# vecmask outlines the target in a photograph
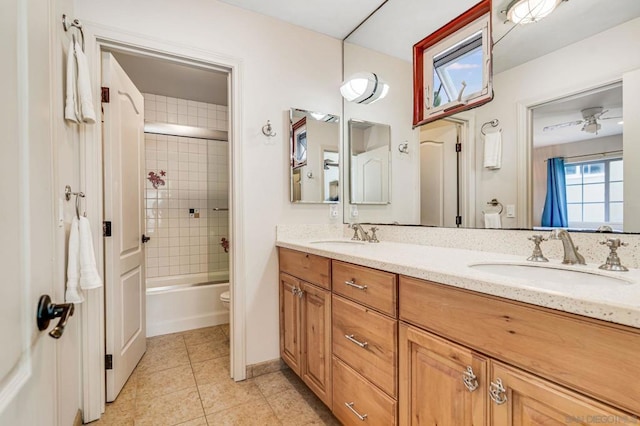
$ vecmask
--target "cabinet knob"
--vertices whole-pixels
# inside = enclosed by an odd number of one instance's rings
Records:
[[[477,378],[477,377],[474,373],[471,366],[467,366],[467,370],[463,372],[462,377],[463,383],[467,389],[471,392],[475,391],[478,388],[479,384]]]
[[[492,381],[490,384],[489,393],[491,399],[498,405],[504,404],[507,400],[506,390],[500,378],[497,378],[495,382]]]

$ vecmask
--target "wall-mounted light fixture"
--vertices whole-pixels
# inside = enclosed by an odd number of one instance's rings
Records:
[[[375,73],[367,72],[360,72],[353,75],[344,81],[340,88],[341,95],[348,101],[363,104],[369,104],[385,97],[389,90],[389,85],[381,79]]]
[[[536,22],[551,14],[555,9],[563,0],[514,0],[507,8],[507,16],[508,20],[516,24],[526,24]]]

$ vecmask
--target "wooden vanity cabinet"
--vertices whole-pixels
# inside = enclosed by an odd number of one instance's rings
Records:
[[[280,248],[279,298],[280,302],[280,356],[289,366],[327,406],[331,407],[332,402],[331,359],[331,304],[330,279],[330,260],[322,257]]]
[[[429,354],[446,353],[452,360],[468,362],[473,354],[480,354],[488,360],[489,374],[473,368],[479,384],[489,396],[488,421],[490,425],[621,424],[617,419],[629,419],[639,422],[633,415],[640,415],[640,385],[631,372],[640,372],[640,333],[630,328],[485,295],[413,278],[401,276],[399,285],[400,329],[400,384],[399,404],[401,424],[424,424],[423,408],[443,401],[441,384],[423,391],[412,384],[427,381],[427,365],[435,364],[425,355],[427,343],[439,342],[439,351],[430,350]],[[466,413],[469,409],[464,392],[463,369],[457,373],[459,393],[445,387],[446,402],[451,397]],[[446,424],[442,422],[426,422],[426,424]],[[438,372],[450,371],[439,367]]]
[[[486,411],[488,398],[486,380],[488,368],[487,359],[473,351],[406,324],[400,324],[400,370],[399,417],[401,425],[429,425],[476,426],[487,425]]]

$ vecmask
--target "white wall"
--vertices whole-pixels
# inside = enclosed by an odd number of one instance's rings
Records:
[[[476,118],[475,134],[479,135],[482,124],[493,119],[499,119],[503,137],[503,149],[502,168],[498,170],[482,169],[482,152],[483,144],[480,138],[476,157],[477,187],[476,201],[477,223],[481,223],[481,210],[490,199],[496,198],[504,205],[517,203],[517,188],[518,174],[516,168],[518,144],[525,144],[526,140],[517,134],[517,118],[518,104],[530,105],[576,93],[622,79],[623,73],[640,67],[640,56],[636,41],[640,39],[640,18],[628,22],[494,76],[494,85],[495,97],[491,102],[475,110]],[[503,218],[503,227],[519,227],[518,218]],[[627,158],[625,154],[625,169],[627,169]],[[629,130],[625,122],[625,133]]]
[[[357,205],[359,214],[357,218],[349,218],[350,204],[345,200],[345,218],[349,221],[383,223],[392,223],[396,221],[403,224],[419,223],[419,149],[418,130],[412,130],[412,102],[413,90],[412,63],[348,43],[344,43],[344,73],[346,78],[357,72],[367,71],[375,73],[390,85],[389,93],[385,98],[369,105],[364,105],[345,102],[344,109],[343,132],[345,136],[343,153],[349,152],[347,143],[349,118],[391,125],[391,195],[390,204],[382,206],[378,205]],[[405,141],[409,143],[409,155],[401,154],[397,146]],[[351,187],[346,173],[343,188]],[[342,163],[348,163],[346,156]]]
[[[146,0],[135,1],[117,0],[106,2],[98,0],[76,0],[76,15],[87,25],[97,25],[150,39],[153,43],[164,42],[174,47],[178,45],[241,59],[244,75],[234,77],[241,79],[242,139],[233,142],[243,144],[244,217],[245,239],[239,243],[243,246],[246,265],[247,364],[279,358],[278,329],[277,253],[275,247],[275,226],[279,223],[329,223],[328,205],[293,205],[289,203],[288,142],[288,110],[292,107],[341,115],[341,98],[338,91],[341,80],[341,44],[338,40],[213,0],[156,1]],[[260,132],[268,119],[273,123],[278,136],[271,141]]]

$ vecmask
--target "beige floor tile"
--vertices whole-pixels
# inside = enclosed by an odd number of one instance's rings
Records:
[[[231,379],[223,379],[225,380],[202,385],[198,385],[203,406],[206,414],[209,415],[219,411],[231,408],[244,403],[263,398],[261,393],[256,384],[250,381],[235,382]]]
[[[175,333],[171,334],[163,335],[152,337],[147,339],[147,349],[154,349],[171,348],[180,347],[184,344],[184,340],[183,333]]]
[[[292,390],[298,389],[302,386],[305,386],[303,382],[290,370],[285,370],[267,374],[256,377],[250,380],[254,381],[264,396],[268,396]]]
[[[194,376],[190,364],[184,366],[176,367],[158,371],[141,371],[137,373],[136,397],[140,398],[142,396],[155,396],[155,397],[189,388],[195,389],[196,385]]]
[[[268,402],[283,425],[299,426],[306,425],[341,425],[322,402],[310,392],[301,392],[297,390],[290,390],[267,397]]]
[[[230,334],[230,325],[228,324],[223,324],[219,326],[223,332],[228,338]]]
[[[225,336],[224,340],[212,341],[203,343],[196,345],[191,345],[187,346],[189,358],[192,363],[228,356],[230,352],[228,339]]]
[[[235,426],[239,425],[248,426],[275,426],[281,424],[270,406],[264,398],[260,398],[250,402],[245,403],[229,409],[220,411],[216,413],[207,416],[208,425],[223,426]]]
[[[157,397],[153,397],[142,395],[136,399],[136,404],[135,425],[148,426],[174,425],[203,417],[204,414],[197,389],[186,389]]]
[[[147,351],[136,368],[140,372],[144,371],[148,372],[153,371],[158,371],[190,364],[189,358],[186,347],[184,345],[168,348],[148,348]]]
[[[219,325],[213,327],[209,327],[187,331],[182,334],[184,341],[187,346],[198,345],[212,341],[225,340],[226,336]]]
[[[222,380],[230,380],[230,360],[228,356],[223,356],[225,357],[216,358],[205,361],[192,363],[192,367],[195,378],[198,385],[202,385]]]
[[[125,401],[120,401],[118,397],[115,402],[107,404],[105,411],[99,420],[89,423],[92,426],[134,426],[135,410],[135,400]]]
[[[205,417],[204,417],[192,420],[176,425],[177,426],[209,426]]]

